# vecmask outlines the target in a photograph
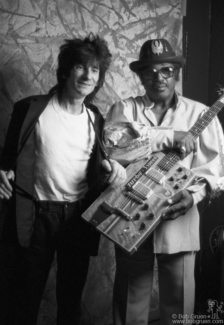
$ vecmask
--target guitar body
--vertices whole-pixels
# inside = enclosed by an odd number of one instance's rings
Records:
[[[91,224],[105,236],[116,244],[124,249],[129,253],[133,253],[153,231],[160,222],[162,213],[168,206],[167,200],[175,194],[189,186],[194,180],[196,175],[190,170],[177,163],[165,173],[161,168],[161,163],[167,160],[167,155],[161,152],[150,155],[149,159],[144,159],[135,163],[130,164],[127,168],[127,182],[120,187],[114,188],[110,185],[100,196],[85,212],[82,217]]]

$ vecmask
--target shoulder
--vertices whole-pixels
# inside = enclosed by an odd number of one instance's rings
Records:
[[[99,110],[97,106],[91,103],[90,102],[87,106],[86,104],[86,108],[87,108],[95,114],[97,114],[101,115]]]
[[[87,112],[89,109],[90,113],[94,114],[95,118],[94,119],[94,123],[95,127],[102,129],[104,123],[104,119],[99,109],[98,108],[98,107],[91,103],[90,102],[87,106],[86,104]],[[90,115],[91,117],[91,114]]]
[[[122,122],[124,118],[126,120],[133,121],[134,118],[135,120],[136,115],[139,110],[141,111],[144,107],[144,103],[142,95],[137,97],[130,97],[123,100],[116,101],[112,106],[108,112],[107,117],[107,119],[110,119],[114,121],[121,119]]]
[[[48,94],[46,95],[36,95],[30,96],[20,100],[15,103],[14,108],[18,108],[25,107],[29,106],[30,104],[35,102],[40,103],[44,103],[49,101],[51,97],[52,96]]]
[[[13,110],[10,123],[18,124],[22,124],[27,115],[29,110],[32,109],[33,112],[39,114],[39,111],[45,108],[47,105],[49,101],[51,96],[47,95],[38,95],[36,96],[31,96],[18,101],[14,104]]]
[[[125,99],[116,101],[113,106],[132,106],[136,104],[137,102],[138,104],[143,103],[143,100],[144,96],[138,96],[136,97],[129,97]]]
[[[183,96],[182,95],[178,95],[178,97],[180,104],[182,104],[186,106],[190,109],[190,108],[194,109],[195,108],[198,110],[202,111],[206,109],[207,107],[206,105],[202,103],[191,99]]]
[[[188,98],[180,95],[178,95],[178,99],[177,106],[178,111],[182,113],[180,114],[186,114],[187,117],[188,115],[192,118],[194,118],[196,119],[204,113],[208,108],[205,104],[202,103]]]
[[[94,114],[97,121],[102,120],[103,120],[103,117],[98,107],[95,105],[91,103],[90,102],[87,106],[86,104],[86,107],[90,112]]]

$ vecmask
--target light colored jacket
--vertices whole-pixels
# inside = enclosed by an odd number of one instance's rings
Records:
[[[206,188],[202,186],[199,191],[192,193],[194,204],[192,208],[184,215],[172,221],[161,222],[154,232],[154,253],[175,253],[183,251],[196,251],[200,249],[199,236],[199,214],[197,204],[205,197],[207,192],[215,187],[223,169],[222,163],[223,153],[223,137],[221,127],[217,117],[216,116],[201,134],[197,140],[198,144],[198,150],[196,156],[192,153],[187,156],[181,163],[181,164],[195,172],[197,176],[204,178],[207,184]],[[141,125],[149,126],[149,136],[151,143],[151,152],[161,151],[173,147],[173,131],[188,131],[208,108],[204,105],[200,103],[175,94],[176,101],[174,107],[167,110],[166,114],[163,119],[162,123],[158,127],[156,118],[151,110],[152,104],[146,95],[117,102],[111,108],[107,115],[104,130],[104,137],[107,136],[107,129],[110,125],[122,122],[127,123],[137,122]],[[122,147],[119,154],[122,159]],[[108,139],[105,138],[105,143],[109,143]],[[120,145],[116,144],[116,151]],[[127,152],[124,152],[125,158],[127,157]]]

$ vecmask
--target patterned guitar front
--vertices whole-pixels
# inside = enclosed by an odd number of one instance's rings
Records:
[[[167,202],[168,198],[172,197],[174,194],[190,185],[195,177],[194,173],[177,163],[165,176],[161,173],[157,174],[155,171],[159,169],[158,165],[166,156],[162,153],[156,153],[147,160],[143,160],[139,162],[129,165],[127,169],[127,183],[123,186],[116,189],[109,187],[88,209],[82,216],[108,238],[132,254],[139,246],[153,231],[160,221],[162,211],[168,206]],[[151,179],[150,172],[160,178],[160,183]]]

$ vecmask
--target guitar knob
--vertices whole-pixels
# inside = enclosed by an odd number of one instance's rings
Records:
[[[138,213],[136,213],[133,219],[135,220],[139,220],[140,218],[140,214]]]
[[[174,178],[172,177],[171,176],[168,180],[172,182],[173,180],[174,182]]]
[[[187,175],[185,175],[187,174],[183,175],[182,179],[183,177],[183,179],[187,179]]]
[[[177,170],[178,172],[182,172],[183,168],[179,167]]]
[[[177,183],[174,187],[174,189],[179,189],[179,185]]]
[[[149,206],[146,202],[142,207],[141,210],[148,210]]]
[[[146,227],[146,225],[143,221],[140,226],[139,230],[144,230]]]
[[[149,219],[151,220],[154,219],[155,215],[153,213],[149,213],[148,218]]]

